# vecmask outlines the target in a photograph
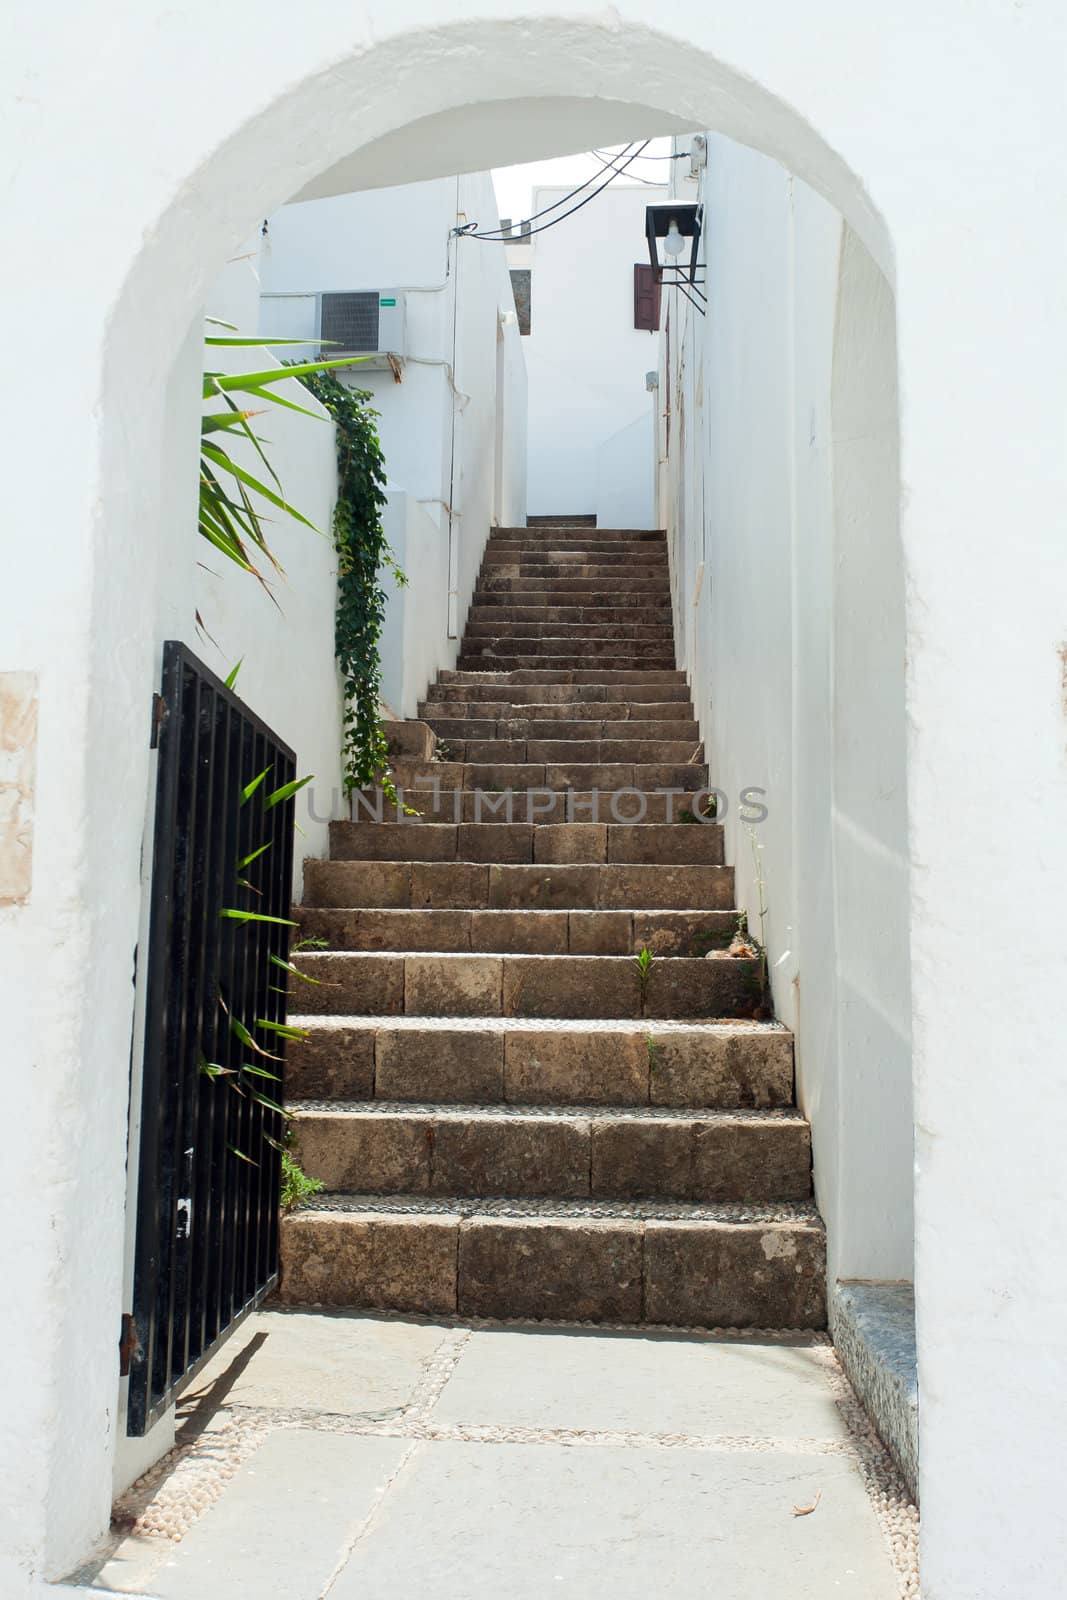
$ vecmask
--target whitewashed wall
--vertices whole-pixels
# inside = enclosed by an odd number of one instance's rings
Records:
[[[391,572],[385,575],[383,585],[387,595],[387,619],[382,638],[382,701],[393,718],[413,717],[439,669],[453,666],[457,648],[444,629],[444,601],[448,588],[448,542],[424,505],[400,490],[390,490],[388,503],[383,511],[383,528],[400,569],[412,578],[406,586],[399,585]]]
[[[645,207],[667,199],[668,189],[619,179],[576,214],[532,237],[531,332],[524,340],[529,378],[529,509],[531,514],[596,514],[601,526],[639,527],[650,526],[654,464],[651,440],[652,401],[644,381],[657,362],[657,336],[633,327],[633,267],[648,260],[644,234]],[[539,212],[567,195],[564,187],[536,187],[532,211]],[[633,427],[638,448],[627,452],[619,436]]]
[[[602,442],[597,449],[595,458],[596,512],[600,526],[608,528],[634,526],[648,529],[656,525],[655,492],[655,404],[649,404],[644,412]]]
[[[492,228],[498,221],[491,177],[478,174],[331,197],[287,206],[270,216],[261,249],[262,329],[281,322],[286,303],[271,296],[372,289],[406,294],[407,331],[401,383],[389,372],[356,366],[350,382],[374,395],[390,493],[420,507],[439,531],[445,565],[435,560],[412,577],[434,587],[434,595],[420,595],[417,606],[390,604],[383,633],[389,658],[451,666],[491,524],[525,522],[525,364],[513,312],[513,297],[502,248],[452,237],[452,228],[467,219]],[[418,609],[420,637],[403,632]],[[498,467],[498,406],[505,421]],[[413,710],[411,692],[400,697]],[[388,695],[399,692],[392,677]]]
[[[728,797],[727,844],[753,928],[759,928],[758,860],[765,880],[765,932],[778,1014],[795,1029],[799,1098],[812,1120],[818,1202],[828,1225],[831,1276],[910,1279],[913,1271],[911,1054],[909,1020],[903,580],[898,522],[895,308],[884,278],[833,208],[771,160],[714,135],[700,186],[682,179],[678,192],[704,201],[708,312],[701,318],[671,290],[661,393],[670,404],[670,440],[662,423],[660,490],[670,532],[680,655],[690,673],[715,780]],[[765,790],[766,821],[746,827],[738,796],[749,785]]]

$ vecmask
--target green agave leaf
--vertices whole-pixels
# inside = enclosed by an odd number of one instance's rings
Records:
[[[294,927],[299,925],[295,921],[237,908],[223,908],[220,913],[221,917],[243,923],[254,922]]]
[[[248,801],[263,782],[267,775],[271,772],[273,763],[261,771],[242,791],[242,804]]]
[[[262,410],[246,410],[233,412],[209,414],[202,417],[201,422],[201,431],[202,435],[218,431],[232,430],[242,428],[251,417],[265,414]]]
[[[245,1153],[232,1144],[227,1144],[226,1149],[246,1163],[253,1166],[258,1166],[258,1163]]]
[[[229,689],[233,689],[243,664],[243,657],[238,660],[224,680],[225,686]],[[246,865],[247,861],[237,864],[240,866]]]
[[[323,981],[312,977],[302,971],[294,965],[271,953],[269,958],[271,962],[285,972],[306,982],[320,987]],[[288,992],[280,988],[277,992]]]
[[[264,811],[269,810],[279,804],[283,803],[302,788],[313,780],[314,775],[310,774],[305,777],[282,786],[270,794],[264,804]]]
[[[289,409],[318,421],[324,420],[319,413],[312,411],[281,395],[259,388],[252,387],[243,392],[283,408]],[[246,413],[250,415],[259,415],[264,413],[258,411]]]
[[[224,1067],[219,1064],[208,1061],[205,1055],[201,1052],[198,1067],[199,1072],[213,1079],[234,1074],[234,1069]]]
[[[245,437],[249,442],[261,461],[280,492],[282,488],[280,480],[264,450],[258,435],[250,428],[243,416],[242,409],[227,393],[221,391],[221,396],[228,409],[236,416],[242,418],[239,426]],[[263,398],[270,398],[264,391]]]
[[[306,1040],[309,1036],[308,1031],[304,1029],[294,1027],[288,1024],[277,1023],[270,1020],[259,1018],[256,1023],[257,1027],[277,1034],[287,1039],[298,1042]]]
[[[297,378],[337,368],[346,367],[373,359],[369,356],[354,356],[320,361],[310,361],[256,373],[238,374],[209,374],[216,382],[218,390],[239,392],[252,387],[259,389],[292,378]],[[208,389],[205,397],[216,390]]]
[[[231,1029],[242,1044],[268,1059],[279,1060],[280,1058],[273,1055],[258,1044],[243,1023],[231,1016],[230,1021]]]
[[[280,1105],[259,1091],[252,1089],[250,1093],[252,1100],[268,1109],[279,1114],[287,1120],[291,1120],[293,1114],[288,1112]]]
[[[247,867],[260,856],[272,847],[272,841],[269,841],[240,860],[236,864],[236,870],[240,871]]]
[[[203,454],[223,470],[233,476],[240,485],[245,485],[296,520],[315,532],[320,532],[307,518],[276,493],[235,462],[218,446],[205,442],[202,445]],[[247,509],[251,515],[255,515],[249,502]]]
[[[244,1073],[249,1073],[256,1076],[280,1082],[280,1077],[264,1068],[248,1063],[243,1063],[240,1071]]]
[[[246,337],[242,336],[235,337],[205,336],[205,343],[214,347],[251,347],[269,349],[285,346],[298,346],[313,343],[336,343],[336,341],[320,341],[311,339],[285,338],[276,339],[259,336]],[[232,327],[230,324],[217,323],[218,326]]]

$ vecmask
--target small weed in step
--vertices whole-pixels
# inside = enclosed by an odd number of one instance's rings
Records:
[[[322,1191],[324,1186],[320,1180],[310,1178],[303,1170],[296,1159],[288,1149],[281,1149],[281,1174],[280,1207],[283,1215],[304,1204]]]
[[[644,1003],[647,997],[647,992],[654,960],[653,954],[646,946],[634,957],[637,970],[641,1001]]]

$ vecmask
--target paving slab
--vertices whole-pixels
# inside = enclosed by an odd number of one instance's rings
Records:
[[[435,1355],[445,1335],[442,1329],[427,1325],[382,1320],[344,1312],[274,1311],[261,1312],[247,1320],[184,1393],[183,1406],[214,1389],[221,1404],[286,1409],[367,1417],[386,1416],[408,1406],[425,1364]]]
[[[715,1437],[842,1439],[848,1431],[834,1402],[817,1349],[800,1338],[794,1342],[601,1333],[562,1330],[482,1331],[468,1343],[433,1413],[433,1423],[611,1431]]]
[[[273,1433],[239,1470],[218,1502],[206,1512],[154,1574],[149,1592],[160,1600],[261,1600],[270,1595],[290,1600],[319,1600],[335,1568],[342,1562],[410,1445],[402,1440],[293,1429]]]
[[[853,1461],[843,1457],[526,1444],[494,1444],[447,1441],[419,1445],[380,1507],[373,1528],[358,1543],[330,1592],[330,1600],[374,1600],[394,1594],[412,1600],[544,1600],[549,1596],[646,1600],[653,1596],[687,1596],[710,1600],[897,1600],[897,1584],[874,1514]],[[798,1518],[792,1510],[815,1502],[812,1515]]]

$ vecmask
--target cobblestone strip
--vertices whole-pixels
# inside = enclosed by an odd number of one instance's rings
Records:
[[[241,1465],[253,1455],[275,1425],[269,1412],[236,1407],[218,1412],[211,1426],[188,1443],[176,1445],[114,1503],[112,1514],[113,1533],[153,1536],[179,1541],[203,1512],[216,1502]]]
[[[838,1409],[849,1430],[864,1485],[887,1544],[898,1579],[901,1600],[921,1600],[919,1565],[919,1512],[889,1452],[882,1442],[853,1389],[828,1339],[814,1354],[826,1376]]]

